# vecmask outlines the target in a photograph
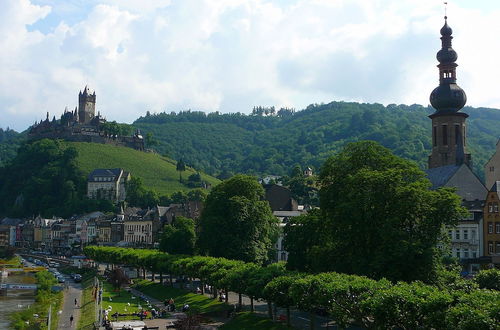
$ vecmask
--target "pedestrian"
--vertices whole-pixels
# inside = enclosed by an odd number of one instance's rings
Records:
[[[71,327],[74,319],[73,315],[72,314],[70,317],[70,325]]]
[[[75,297],[74,303],[75,305],[75,309],[77,306],[77,300]]]

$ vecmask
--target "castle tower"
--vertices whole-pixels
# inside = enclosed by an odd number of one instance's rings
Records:
[[[447,18],[445,15],[445,23],[440,31],[441,35],[442,47],[437,54],[439,73],[439,86],[434,89],[430,96],[430,100],[431,104],[436,111],[428,117],[432,119],[432,152],[428,160],[428,168],[434,168],[449,165],[457,165],[466,164],[471,166],[472,162],[470,154],[466,153],[466,119],[468,115],[460,111],[464,106],[466,102],[466,94],[456,83],[456,66],[457,54],[452,47],[452,30],[447,23]]]
[[[89,123],[91,119],[95,117],[95,107],[96,97],[95,90],[93,94],[90,94],[90,91],[86,85],[84,91],[79,93],[79,100],[78,115],[79,123],[85,124]]]

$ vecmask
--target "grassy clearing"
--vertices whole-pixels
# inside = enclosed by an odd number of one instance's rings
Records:
[[[18,256],[14,256],[14,257],[7,259],[0,259],[0,266],[4,267],[17,268],[22,266],[21,264],[21,260]]]
[[[275,322],[267,318],[258,316],[256,314],[249,312],[243,312],[237,314],[232,320],[225,324],[218,329],[225,330],[239,330],[243,329],[248,330],[286,330],[293,329],[283,324]]]
[[[83,330],[94,330],[93,324],[95,320],[95,302],[93,293],[94,279],[90,272],[86,272],[82,277],[82,290],[83,288],[80,314],[80,318],[76,329]],[[95,274],[95,270],[93,273]]]
[[[129,314],[138,312],[143,309],[149,311],[150,309],[147,302],[138,297],[133,296],[132,294],[123,289],[115,290],[112,285],[104,281],[103,284],[103,293],[102,308],[105,309],[111,308],[110,316],[116,312],[120,314]],[[119,320],[124,320],[139,319],[139,317],[135,316],[124,316],[119,318]]]
[[[179,172],[176,171],[176,161],[161,156],[157,154],[142,152],[129,148],[101,144],[78,142],[67,142],[76,148],[78,152],[77,162],[86,175],[96,168],[122,168],[128,171],[134,176],[141,177],[145,186],[160,193],[169,194],[179,191],[187,191],[192,190],[179,182]],[[208,182],[213,185],[217,184],[220,180],[205,174],[201,174],[203,180]],[[189,175],[196,173],[194,169],[189,168],[181,174],[183,178],[187,179]]]
[[[224,311],[232,308],[224,303],[199,294],[195,294],[184,290],[163,285],[159,283],[154,283],[143,279],[135,284],[134,288],[153,298],[163,301],[170,298],[174,299],[176,307],[180,308],[185,304],[189,304],[191,310],[197,313],[206,313]]]

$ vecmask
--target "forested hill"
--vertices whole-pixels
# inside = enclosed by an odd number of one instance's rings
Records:
[[[0,167],[6,163],[9,160],[15,157],[16,153],[21,141],[25,139],[26,134],[19,133],[13,130],[8,128],[4,129],[0,128]]]
[[[147,132],[151,132],[158,141],[154,149],[175,159],[182,158],[193,167],[214,175],[238,173],[283,175],[288,173],[295,164],[312,167],[318,169],[326,158],[337,151],[348,142],[362,140],[374,140],[389,148],[398,155],[416,161],[424,170],[431,147],[431,121],[427,116],[433,112],[433,108],[416,105],[391,105],[333,102],[328,104],[310,105],[304,110],[295,112],[288,109],[277,111],[273,108],[255,108],[252,115],[191,112],[149,114],[136,120],[133,125]],[[500,135],[500,110],[494,109],[465,107],[463,111],[469,114],[468,125],[468,150],[472,153],[475,172],[483,178],[483,166],[494,151],[494,146]]]

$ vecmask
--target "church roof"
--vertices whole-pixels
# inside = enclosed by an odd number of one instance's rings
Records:
[[[432,189],[437,189],[446,185],[446,184],[457,171],[461,167],[457,165],[447,165],[429,169],[425,171],[427,175],[427,178],[431,181],[432,185]]]

